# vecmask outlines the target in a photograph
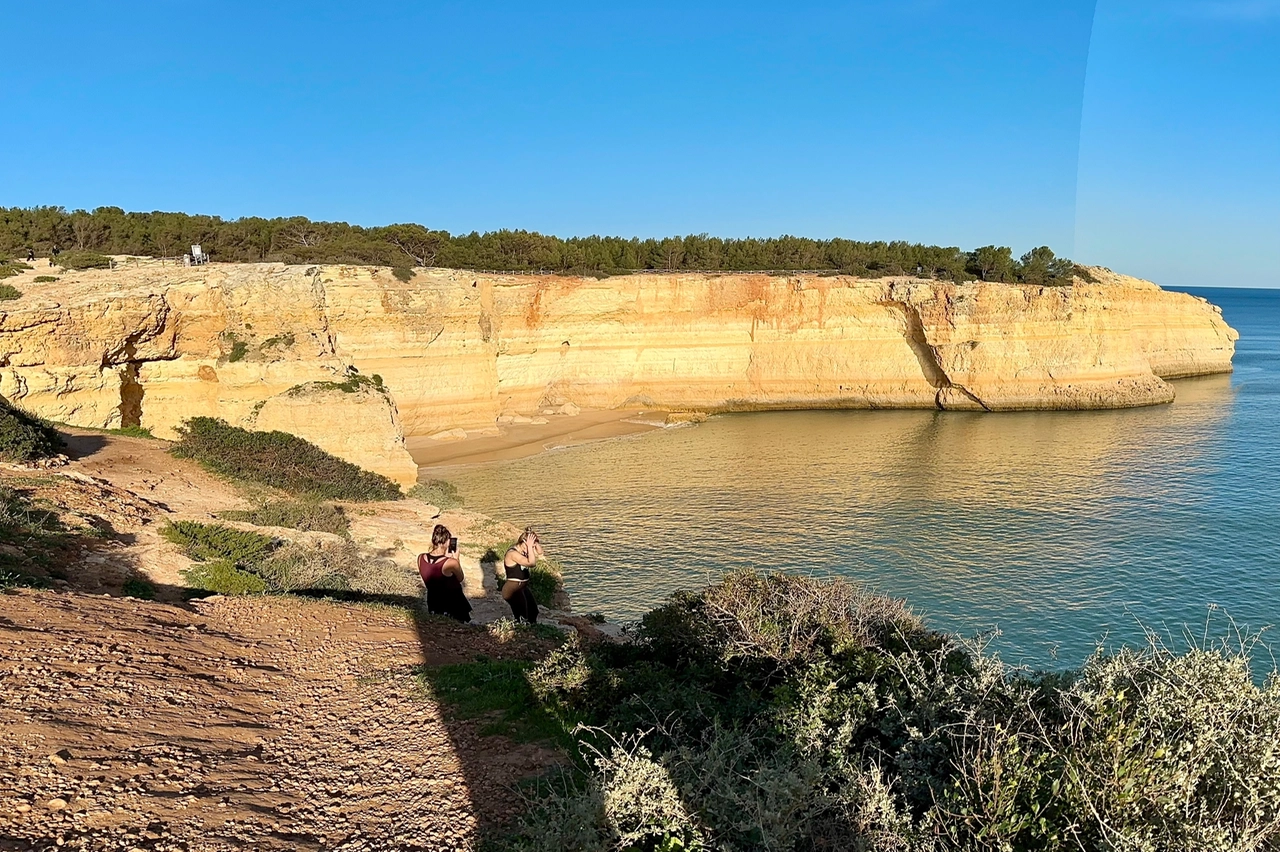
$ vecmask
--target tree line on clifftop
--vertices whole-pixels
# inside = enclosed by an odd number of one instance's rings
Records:
[[[44,257],[54,250],[167,257],[181,256],[195,243],[219,262],[347,263],[396,267],[438,267],[517,272],[550,272],[602,276],[640,271],[811,271],[874,277],[913,275],[953,281],[975,280],[1046,285],[1069,285],[1073,275],[1092,280],[1087,270],[1041,246],[1015,259],[1010,248],[991,245],[969,251],[897,241],[820,240],[793,236],[762,238],[718,238],[704,234],[647,239],[597,236],[562,238],[519,229],[457,235],[411,223],[366,228],[342,222],[315,222],[304,217],[223,219],[219,217],[162,212],[127,212],[117,207],[100,207],[90,211],[47,206],[26,208],[0,208],[0,257],[32,251]]]

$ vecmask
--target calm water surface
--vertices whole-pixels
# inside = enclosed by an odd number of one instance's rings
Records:
[[[1079,664],[1098,642],[1142,641],[1142,624],[1179,635],[1185,625],[1222,634],[1225,610],[1239,626],[1257,629],[1280,622],[1280,291],[1201,290],[1240,332],[1234,375],[1179,381],[1173,405],[1115,412],[980,414],[920,412],[789,412],[722,416],[698,426],[560,450],[524,460],[446,472],[474,508],[517,522],[534,523],[566,566],[566,583],[577,611],[601,611],[614,620],[633,619],[679,588],[696,587],[733,568],[779,569],[856,578],[887,594],[907,598],[934,626],[970,635],[999,628],[994,644],[1005,658],[1047,668]]]

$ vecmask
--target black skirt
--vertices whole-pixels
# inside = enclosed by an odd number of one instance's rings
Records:
[[[449,616],[461,622],[470,622],[472,606],[466,597],[461,584],[454,577],[439,577],[426,583],[426,600],[428,613]]]

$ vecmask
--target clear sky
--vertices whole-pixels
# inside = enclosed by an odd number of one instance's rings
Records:
[[[373,225],[406,220],[458,232],[522,227],[567,236],[594,233],[646,236],[688,233],[901,239],[958,246],[1048,244],[1060,253],[1177,285],[1280,285],[1272,243],[1280,244],[1280,0],[848,0],[838,3],[676,2],[440,3],[162,2],[33,4],[0,0],[0,30],[27,46],[0,70],[0,205],[115,206],[222,215],[301,215]]]

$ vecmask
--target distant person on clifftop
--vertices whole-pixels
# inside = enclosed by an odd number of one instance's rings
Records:
[[[533,529],[527,527],[516,542],[505,554],[504,561],[505,581],[502,588],[502,596],[509,604],[516,622],[523,620],[535,625],[540,611],[529,586],[531,571],[543,551],[537,534]]]
[[[418,568],[424,584],[427,610],[430,614],[447,615],[461,622],[470,622],[472,606],[465,596],[463,571],[457,554],[458,541],[444,525],[436,524],[432,534],[432,550],[428,553],[419,555]]]
[[[35,259],[35,254],[33,248],[28,247],[27,254],[27,261],[32,263]]]

